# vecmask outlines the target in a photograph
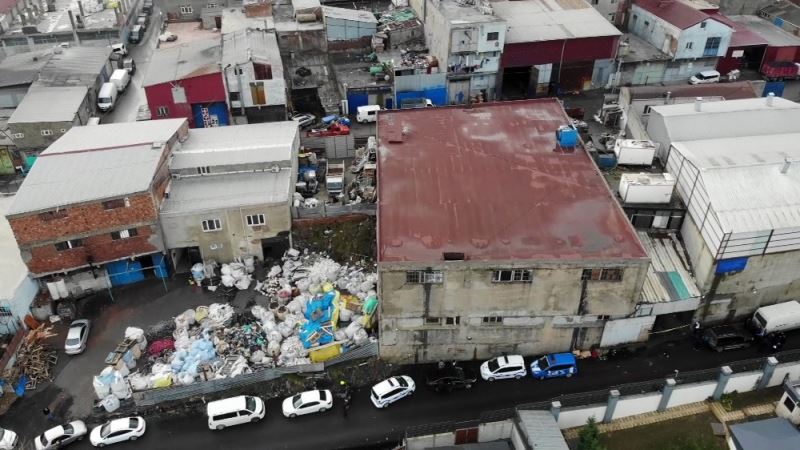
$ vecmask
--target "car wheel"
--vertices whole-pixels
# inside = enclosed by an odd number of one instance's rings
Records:
[[[223,430],[225,428],[224,425],[217,425],[216,428],[216,430]]]
[[[96,445],[98,446],[97,447],[101,448],[105,447],[105,444],[104,443],[100,443]]]
[[[296,414],[292,413],[291,415],[290,413],[288,417],[291,418],[295,418],[296,416]]]
[[[566,374],[567,379],[568,378],[572,377],[573,374],[571,373],[567,373],[569,374]]]
[[[465,387],[465,389],[470,389],[472,388],[472,384],[466,384]]]
[[[259,421],[259,417],[253,417],[250,422],[253,423],[255,423]]]
[[[723,348],[719,347],[715,349],[718,353],[721,353],[723,350]]]
[[[522,375],[518,374],[513,377],[518,380],[522,378]]]
[[[490,377],[489,376],[488,381],[492,382],[496,380],[495,379],[494,377]]]
[[[137,436],[133,436],[129,439],[132,441],[136,441],[138,438]]]
[[[319,412],[322,413],[323,413],[328,409],[326,408],[322,407],[324,408],[320,408]]]

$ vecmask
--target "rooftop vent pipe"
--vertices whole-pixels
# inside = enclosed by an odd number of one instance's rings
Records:
[[[695,105],[695,111],[699,112],[702,111],[702,106],[703,98],[701,97],[696,97],[694,105]]]
[[[772,107],[774,103],[775,94],[771,92],[767,95],[766,102],[767,106]]]
[[[784,163],[780,171],[782,174],[786,174],[788,171],[793,161],[788,158],[785,158]]]

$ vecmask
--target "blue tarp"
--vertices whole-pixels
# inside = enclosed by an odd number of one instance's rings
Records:
[[[15,388],[15,392],[18,397],[22,397],[23,396],[25,391],[25,387],[27,384],[29,380],[27,376],[28,375],[22,374],[19,379],[16,387]]]
[[[143,271],[141,270],[142,266],[139,261],[133,261],[123,260],[109,263],[106,266],[111,282],[111,286],[118,286],[130,284],[143,280],[145,277]]]

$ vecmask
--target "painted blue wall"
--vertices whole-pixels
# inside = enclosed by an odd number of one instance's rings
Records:
[[[135,283],[145,279],[144,272],[141,270],[142,266],[139,261],[133,261],[123,260],[109,263],[105,266],[110,278],[112,286],[120,286]]]
[[[216,115],[219,122],[219,126],[224,126],[229,124],[228,117],[228,112],[227,105],[223,102],[215,102],[217,103],[205,104],[192,104],[192,111],[194,118],[196,128],[203,128],[202,108],[207,107],[210,115]]]

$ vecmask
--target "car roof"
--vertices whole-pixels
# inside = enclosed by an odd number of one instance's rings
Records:
[[[727,324],[724,325],[720,325],[709,328],[708,331],[718,336],[729,335],[741,335],[744,331],[742,328]]]
[[[47,440],[48,441],[50,441],[65,434],[64,429],[62,425],[46,430],[43,434]]]
[[[505,355],[497,358],[499,363],[504,366],[511,365],[520,365],[524,364],[524,358],[520,355]]]
[[[71,327],[68,332],[67,339],[79,338],[80,336],[80,330],[84,327],[79,327],[75,326],[77,327]]]
[[[721,74],[718,71],[714,70],[706,70],[699,73],[703,75],[704,76],[716,76]]]
[[[210,410],[213,408],[217,408],[227,410],[239,410],[244,408],[246,403],[245,398],[246,396],[242,395],[242,396],[233,397],[215,401],[209,402],[206,409]]]
[[[136,417],[125,417],[117,419],[111,421],[110,426],[110,431],[113,432],[123,430],[129,430],[130,420]]]
[[[570,353],[557,353],[548,355],[548,358],[551,362],[551,364],[575,364],[576,360],[574,355]]]
[[[303,401],[303,402],[312,401],[316,401],[320,400],[320,390],[313,390],[311,391],[307,391],[300,394]]]
[[[382,381],[374,386],[373,388],[378,394],[383,393],[400,386],[400,384],[395,380],[402,377],[400,376],[395,376],[388,379]]]

